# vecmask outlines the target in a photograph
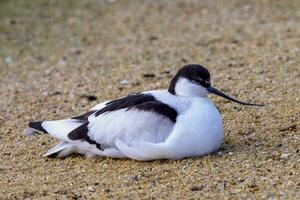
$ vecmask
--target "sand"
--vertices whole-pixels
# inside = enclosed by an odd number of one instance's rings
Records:
[[[0,199],[155,199],[300,199],[299,161],[300,103],[300,1],[160,1],[106,1],[102,0],[82,1],[60,1],[34,0],[22,1],[13,0],[0,2],[0,125]],[[267,103],[265,108],[243,107],[211,95],[212,101],[220,108],[224,122],[225,139],[221,149],[217,152],[203,157],[173,161],[162,161],[140,162],[134,160],[105,158],[89,159],[76,155],[63,159],[42,158],[42,155],[58,141],[46,135],[26,138],[21,133],[30,120],[59,119],[84,113],[98,102],[119,97],[134,92],[167,87],[171,76],[182,66],[189,63],[198,63],[208,67],[213,77],[212,83],[217,88],[231,95],[247,101]]]

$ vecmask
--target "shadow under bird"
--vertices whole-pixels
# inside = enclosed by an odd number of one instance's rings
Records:
[[[186,157],[195,157],[204,155],[212,152],[218,150],[223,140],[223,125],[220,113],[208,97],[209,92],[214,94],[243,105],[256,106],[264,106],[260,104],[252,104],[240,101],[226,95],[211,86],[210,75],[209,71],[203,66],[195,64],[183,66],[172,79],[169,86],[168,90],[156,90],[136,93],[114,100],[101,103],[92,108],[90,111],[82,115],[61,120],[51,121],[40,121],[30,122],[27,129],[23,133],[27,136],[40,132],[45,133],[60,140],[60,142],[46,153],[45,156],[62,158],[74,153],[78,153],[88,157],[101,156],[106,156],[116,158],[129,158],[137,160],[170,159],[180,159]]]

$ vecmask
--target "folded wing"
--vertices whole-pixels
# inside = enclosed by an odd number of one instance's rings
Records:
[[[122,141],[130,146],[141,141],[157,143],[163,142],[170,134],[176,121],[177,115],[177,111],[173,108],[159,101],[151,94],[137,93],[115,100],[97,105],[90,112],[69,119],[53,121],[47,121],[33,122],[29,123],[30,131],[27,130],[26,136],[37,130],[48,134],[63,141],[49,151],[46,156],[60,155],[61,158],[75,152],[77,153],[116,157],[126,157],[120,152],[115,143],[117,139]]]

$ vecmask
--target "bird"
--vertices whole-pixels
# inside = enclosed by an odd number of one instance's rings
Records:
[[[28,126],[24,131],[25,136],[35,135],[39,133],[49,134],[51,136],[61,141],[58,144],[49,150],[44,156],[54,158],[64,158],[72,154],[80,154],[89,158],[94,157],[128,158],[134,160],[145,161],[163,159],[177,160],[189,157],[198,157],[203,156],[218,150],[222,143],[224,135],[223,124],[222,118],[220,112],[208,97],[208,94],[214,94],[243,105],[254,106],[264,106],[264,104],[254,104],[241,101],[231,97],[211,86],[211,77],[209,72],[204,66],[197,64],[188,64],[179,69],[175,75],[171,80],[168,89],[156,90],[134,93],[114,100],[106,101],[98,104],[86,113],[81,115],[60,120],[48,121],[35,121],[29,122]]]

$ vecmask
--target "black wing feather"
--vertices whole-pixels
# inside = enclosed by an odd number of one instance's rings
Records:
[[[133,106],[126,109],[126,110],[137,109],[145,111],[149,111],[154,112],[169,119],[170,120],[174,123],[176,122],[177,115],[178,115],[177,111],[173,108],[159,101],[151,101],[144,103]]]
[[[85,122],[85,123],[73,130],[68,134],[68,138],[72,140],[83,140],[89,143],[90,144],[95,144],[98,149],[101,150],[101,145],[95,141],[91,139],[88,135],[88,126],[89,122]]]
[[[138,93],[136,94],[132,94],[122,98],[108,102],[105,107],[96,112],[95,115],[96,117],[106,112],[114,111],[134,106],[148,102],[153,101],[155,101],[155,97],[149,94],[144,94]]]

